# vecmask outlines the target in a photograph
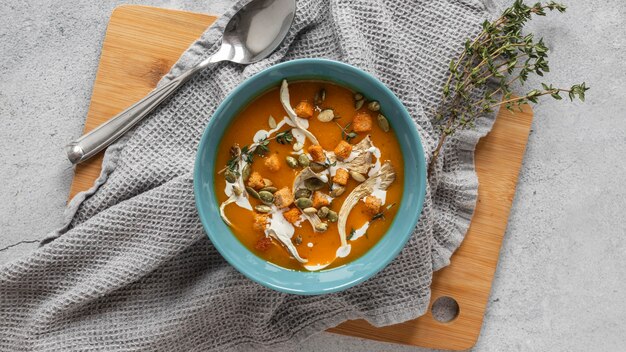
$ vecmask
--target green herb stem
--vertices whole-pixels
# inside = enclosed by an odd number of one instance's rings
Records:
[[[573,85],[570,89],[556,88],[551,85],[542,84],[543,89],[534,89],[518,97],[513,97],[512,86],[517,82],[524,83],[532,73],[541,76],[549,71],[547,57],[548,49],[541,38],[536,41],[533,34],[522,35],[522,27],[534,16],[545,16],[547,11],[565,12],[566,7],[553,1],[528,6],[521,0],[516,0],[512,6],[506,9],[499,18],[492,22],[486,21],[482,23],[483,30],[472,40],[465,40],[465,48],[456,60],[450,60],[448,77],[443,87],[441,103],[435,112],[435,120],[442,132],[429,166],[431,172],[447,137],[453,134],[459,129],[474,128],[476,119],[483,114],[493,112],[495,107],[504,106],[512,111],[515,105],[520,109],[522,104],[537,103],[539,97],[549,95],[558,100],[562,99],[561,94],[567,93],[571,100],[578,99],[584,102],[585,92],[589,89],[584,83]],[[494,97],[498,93],[503,94],[503,100],[498,102]],[[514,77],[507,80],[507,74]],[[342,136],[346,132],[342,128]],[[477,97],[479,91],[482,97]]]

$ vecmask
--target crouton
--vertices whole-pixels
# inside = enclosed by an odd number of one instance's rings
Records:
[[[329,200],[327,195],[319,191],[315,191],[313,194],[312,200],[313,204],[311,205],[315,208],[319,208],[318,209],[324,206],[329,206],[330,204],[330,200]]]
[[[301,212],[296,208],[291,208],[291,209],[283,213],[284,218],[289,222],[289,223],[294,224],[299,220]]]
[[[366,197],[364,201],[366,209],[366,212],[372,215],[379,213],[382,203],[382,201],[378,198],[370,195]]]
[[[293,204],[294,200],[294,196],[289,188],[285,187],[282,188],[274,193],[274,201],[275,205],[279,208],[283,208],[288,207]]]
[[[248,186],[255,189],[259,189],[264,187],[265,185],[263,177],[257,172],[255,170],[249,177],[248,182]]]
[[[255,249],[259,251],[264,252],[268,250],[272,245],[272,242],[270,238],[266,237],[263,237],[259,239],[255,245]]]
[[[346,185],[348,181],[350,176],[348,171],[346,169],[340,168],[338,169],[337,169],[336,173],[332,180],[334,184],[335,183],[344,186]]]
[[[269,215],[265,214],[262,214],[254,213],[253,229],[260,232],[264,232],[266,225],[267,224],[269,219]]]
[[[373,120],[369,113],[365,111],[358,111],[353,118],[352,125],[353,131],[359,133],[372,131]]]
[[[277,154],[272,154],[272,155],[266,158],[264,162],[265,167],[271,172],[275,172],[279,170],[281,165]]]
[[[343,140],[341,140],[335,148],[334,150],[334,154],[336,155],[338,159],[342,160],[347,159],[350,155],[352,151],[352,145],[349,143]]]
[[[308,146],[308,151],[311,156],[312,160],[319,163],[322,163],[326,161],[324,150],[320,145],[313,145],[309,147]]]
[[[306,101],[301,101],[296,107],[294,110],[297,116],[303,118],[308,119],[312,117],[314,112],[314,108],[312,104]]]

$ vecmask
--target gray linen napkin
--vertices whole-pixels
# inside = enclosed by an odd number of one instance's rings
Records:
[[[476,130],[461,132],[448,142],[436,179],[431,179],[420,221],[406,248],[385,270],[366,282],[344,292],[324,296],[302,297],[274,292],[248,280],[226,263],[207,238],[196,213],[192,188],[192,170],[198,141],[213,111],[228,92],[250,76],[278,62],[306,57],[321,57],[343,61],[366,70],[381,80],[401,99],[416,122],[429,161],[439,134],[430,121],[433,108],[437,105],[449,60],[461,51],[465,39],[476,34],[489,14],[480,0],[396,1],[350,0],[299,0],[295,22],[284,44],[266,60],[246,67],[232,64],[217,64],[196,77],[131,133],[107,150],[102,175],[92,189],[79,195],[69,205],[67,226],[49,236],[47,243],[29,255],[0,269],[0,350],[32,350],[61,351],[78,350],[220,351],[256,348],[287,348],[307,337],[348,319],[363,318],[376,325],[392,324],[421,316],[428,307],[432,272],[444,266],[462,240],[471,219],[477,196],[477,180],[472,162],[476,141],[490,130],[493,116],[482,120]],[[192,45],[161,83],[171,79],[218,48],[221,30],[240,2]]]

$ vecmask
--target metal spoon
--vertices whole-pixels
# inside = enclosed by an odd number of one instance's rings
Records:
[[[239,10],[228,23],[225,29],[220,49],[214,54],[171,81],[157,88],[145,97],[105,123],[66,146],[67,157],[74,165],[90,158],[119,138],[155,108],[195,74],[211,64],[223,61],[229,61],[241,64],[250,64],[265,58],[275,50],[284,39],[292,23],[295,12],[295,0],[254,0]]]

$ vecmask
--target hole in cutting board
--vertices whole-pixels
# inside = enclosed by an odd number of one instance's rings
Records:
[[[433,317],[436,321],[443,323],[447,323],[452,321],[457,318],[460,312],[460,308],[457,302],[454,298],[447,296],[442,296],[437,299],[432,305],[431,310]]]

